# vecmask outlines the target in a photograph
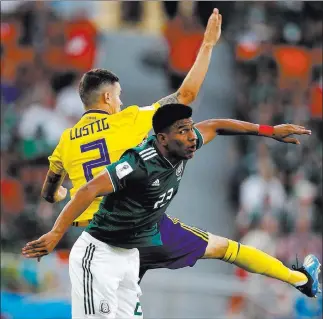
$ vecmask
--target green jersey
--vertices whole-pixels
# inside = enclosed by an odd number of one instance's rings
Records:
[[[99,210],[94,216],[86,230],[91,235],[99,240],[115,246],[127,248],[157,246],[162,244],[161,237],[159,232],[158,223],[168,207],[171,201],[177,193],[187,160],[182,160],[175,165],[173,165],[161,154],[156,146],[156,136],[151,136],[141,145],[125,152],[120,160],[106,167],[114,187],[114,192],[104,197],[100,205]],[[195,128],[197,139],[197,149],[203,145],[203,139],[199,131]]]

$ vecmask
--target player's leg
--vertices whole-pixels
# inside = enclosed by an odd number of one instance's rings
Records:
[[[129,265],[128,270],[123,279],[120,283],[117,293],[118,299],[118,308],[117,312],[116,319],[143,319],[143,313],[141,307],[140,301],[139,299],[142,293],[138,283],[139,279],[139,253],[137,250],[134,254],[133,258],[129,257]]]
[[[143,311],[141,306],[140,299],[141,293],[132,290],[127,287],[121,286],[117,293],[118,299],[118,308],[116,316],[116,319],[142,319],[143,317]]]
[[[162,246],[144,248],[140,248],[140,280],[147,270],[160,268],[175,269],[194,266],[195,264],[205,253],[206,248],[208,244],[208,233],[198,228],[187,225],[181,222],[177,219],[166,215],[165,214],[160,222],[159,228],[163,244]]]
[[[204,255],[208,242],[208,233],[198,228],[189,226],[181,222],[177,219],[169,217],[165,214],[161,220],[159,226],[163,245],[154,247],[140,248],[140,271],[139,276],[141,281],[147,270],[160,268],[175,269],[194,266],[197,261]],[[139,298],[138,297],[136,306],[134,319],[139,319],[142,315],[142,311]]]
[[[283,281],[292,285],[311,298],[319,292],[318,281],[318,276],[320,269],[320,264],[316,257],[312,255],[307,256],[304,261],[303,267],[293,270],[283,265],[283,263],[277,259],[253,247],[244,245],[234,241],[221,237],[209,234],[209,241],[203,258],[210,258],[219,259],[236,265],[252,273],[257,273]]]
[[[114,252],[114,248],[107,245],[95,239],[87,233],[83,232],[74,245],[70,253],[69,270],[72,287],[72,319],[80,319],[89,318],[93,319],[102,318],[115,318],[117,310],[118,304],[117,290],[120,282],[124,276],[125,270],[126,259]]]

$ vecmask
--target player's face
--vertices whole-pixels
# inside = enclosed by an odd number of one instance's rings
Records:
[[[120,83],[116,82],[112,85],[110,85],[107,87],[107,91],[105,94],[105,101],[108,106],[110,115],[121,111],[121,109],[122,103],[120,98],[121,92],[121,88]]]
[[[167,144],[166,148],[171,155],[180,159],[190,159],[193,157],[196,150],[197,142],[197,137],[194,130],[194,122],[190,117],[189,119],[185,119],[178,121],[172,125],[170,131],[167,135]]]

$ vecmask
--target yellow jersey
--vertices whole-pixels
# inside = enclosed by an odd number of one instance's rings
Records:
[[[155,112],[160,106],[157,102],[151,106],[144,107],[130,106],[121,112],[110,115],[106,112],[102,110],[90,110],[84,113],[79,122],[73,127],[65,130],[61,136],[59,143],[53,153],[49,158],[50,166],[50,170],[57,174],[61,175],[67,172],[74,188],[70,189],[71,198],[80,187],[100,173],[105,166],[120,159],[121,155],[128,149],[136,146],[141,143],[148,134],[152,127],[152,118]],[[102,197],[98,197],[75,221],[80,221],[91,220],[93,216],[98,210]]]

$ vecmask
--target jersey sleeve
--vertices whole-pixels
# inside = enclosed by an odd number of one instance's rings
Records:
[[[138,154],[132,151],[129,151],[123,155],[121,159],[105,167],[109,175],[114,188],[114,192],[117,192],[123,189],[129,185],[134,183],[139,182],[139,183],[144,181],[146,176],[146,172],[142,164],[142,160],[140,158]]]
[[[194,130],[197,136],[197,149],[199,149],[203,146],[204,142],[203,136],[202,135],[199,130],[195,127],[194,126]]]
[[[64,173],[64,169],[62,161],[62,156],[61,151],[63,146],[62,146],[64,138],[62,134],[59,143],[56,147],[51,156],[48,157],[49,161],[49,169],[55,173],[56,174],[61,175]]]
[[[148,135],[149,132],[152,128],[152,120],[153,116],[157,110],[160,106],[160,104],[158,103],[154,103],[153,105],[144,107],[140,107],[139,106],[137,115],[135,118],[134,123],[134,127],[136,134],[137,134],[144,137]]]

